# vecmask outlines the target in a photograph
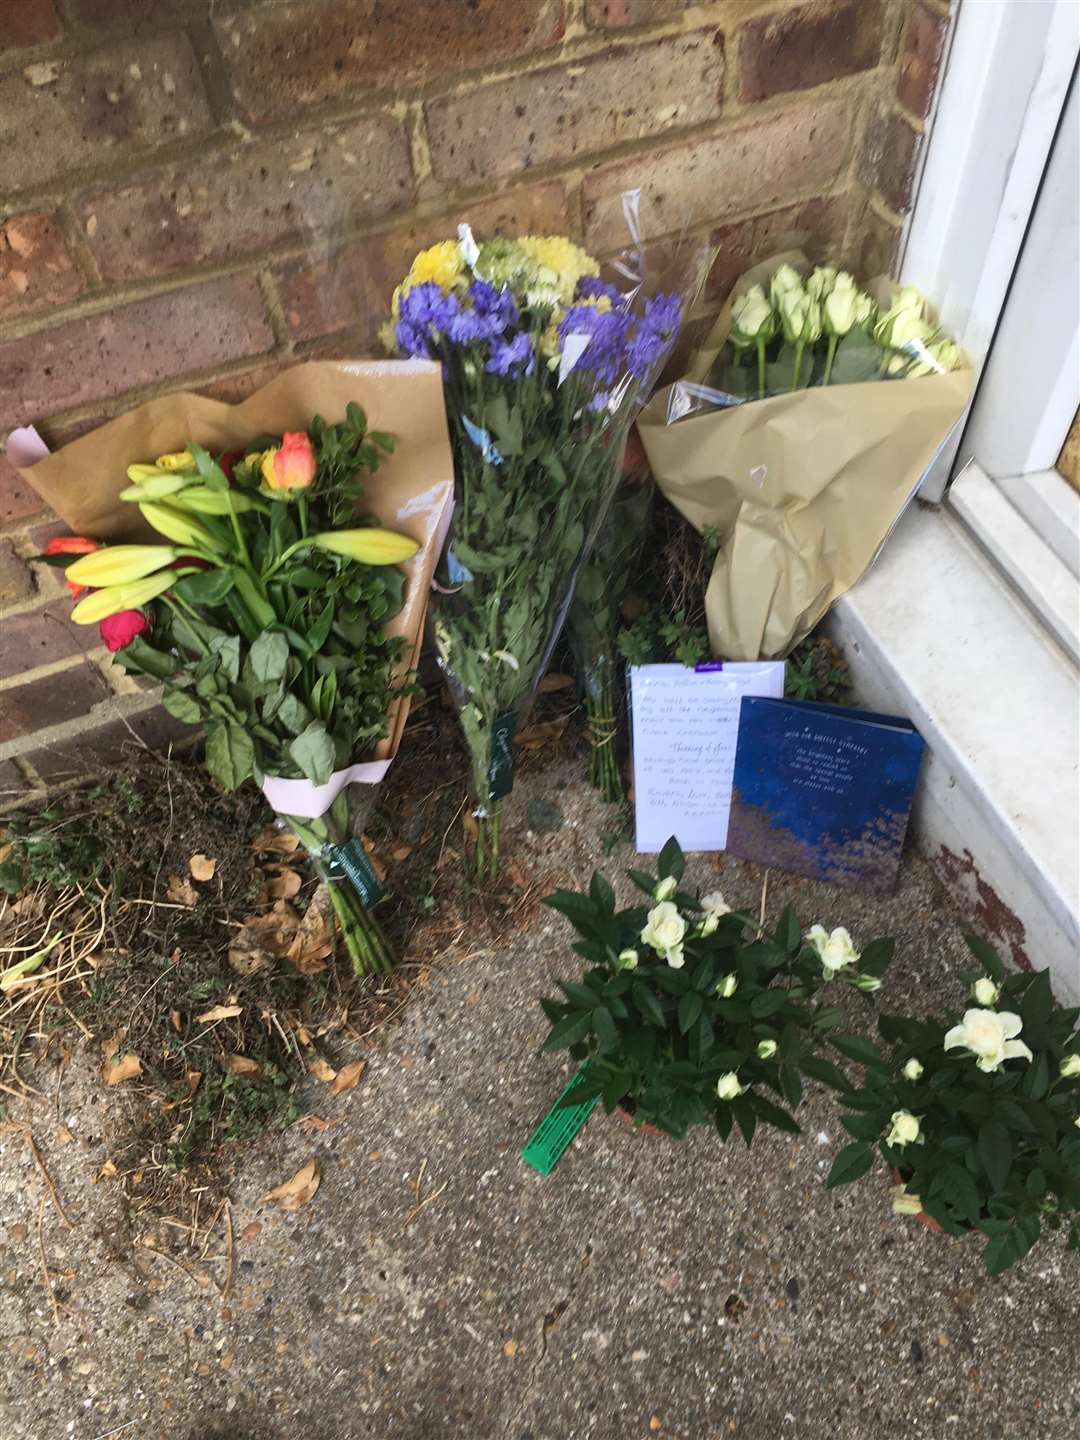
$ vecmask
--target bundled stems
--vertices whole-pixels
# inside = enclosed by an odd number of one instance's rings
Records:
[[[596,673],[588,687],[585,699],[585,706],[591,749],[588,777],[590,782],[600,793],[602,799],[608,803],[619,803],[626,798],[616,751],[615,686],[611,661],[604,657],[596,663]]]
[[[330,866],[317,856],[312,856],[312,863],[318,875],[326,883],[335,919],[350,958],[354,972],[359,976],[390,973],[394,966],[394,955],[377,919],[366,907],[349,880],[334,873]]]
[[[496,808],[492,813],[476,816],[477,830],[473,854],[472,871],[474,878],[478,881],[488,880],[494,881],[498,874],[500,823],[500,812]]]

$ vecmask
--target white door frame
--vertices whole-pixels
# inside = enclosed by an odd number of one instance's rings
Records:
[[[1080,54],[1080,9],[1075,0],[960,0],[921,179],[903,249],[899,279],[918,286],[938,310],[942,326],[962,343],[974,363],[977,384],[1001,315]],[[923,484],[921,499],[940,502],[952,472],[962,432],[961,424]]]

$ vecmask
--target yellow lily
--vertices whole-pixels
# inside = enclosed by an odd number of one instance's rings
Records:
[[[120,611],[138,609],[173,586],[180,577],[179,572],[172,569],[138,580],[106,587],[92,592],[77,604],[71,612],[71,619],[78,624],[90,624],[97,623]]]
[[[140,512],[153,528],[178,544],[216,551],[222,550],[220,544],[206,527],[191,519],[180,511],[169,506],[150,502],[139,503]]]
[[[120,492],[120,498],[129,501],[157,500],[173,494],[183,489],[186,482],[183,476],[155,472],[139,480]]]
[[[147,479],[165,473],[156,465],[141,463],[128,465],[126,472],[130,480],[136,484],[141,483]]]
[[[409,558],[419,550],[419,544],[407,536],[380,528],[362,528],[318,533],[311,537],[311,543],[321,549],[340,554],[361,562],[374,565],[387,564],[396,564]]]
[[[141,579],[177,558],[181,552],[173,546],[157,545],[120,545],[104,547],[83,556],[65,568],[65,576],[80,585],[92,587],[113,586]]]

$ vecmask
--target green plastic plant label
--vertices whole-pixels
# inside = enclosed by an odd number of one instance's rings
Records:
[[[579,1105],[560,1106],[558,1102],[549,1111],[522,1151],[522,1159],[543,1175],[549,1174],[569,1144],[588,1119],[599,1098],[595,1096]],[[582,1065],[559,1096],[560,1101],[585,1079],[587,1067]]]
[[[354,837],[344,845],[327,847],[327,857],[334,868],[348,878],[360,896],[366,908],[371,908],[384,897],[385,892],[367,856],[359,839]]]
[[[492,750],[488,776],[490,801],[500,800],[511,792],[513,784],[513,769],[512,740],[517,726],[517,714],[507,713],[495,720],[492,729]]]

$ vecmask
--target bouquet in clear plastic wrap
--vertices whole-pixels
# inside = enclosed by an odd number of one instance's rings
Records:
[[[618,803],[625,798],[617,748],[622,669],[617,640],[622,621],[622,602],[645,541],[654,488],[639,446],[634,458],[628,445],[623,478],[600,527],[593,550],[581,566],[567,618],[566,631],[575,662],[579,690],[585,708],[590,744],[588,779],[607,803]]]
[[[323,362],[295,367],[235,408],[188,394],[154,400],[23,471],[81,534],[49,543],[77,597],[72,620],[97,625],[119,664],[163,684],[163,706],[178,719],[205,729],[205,767],[226,790],[255,779],[271,806],[303,843],[328,893],[356,973],[386,972],[395,957],[371,908],[382,893],[360,840],[364,820],[401,737],[432,573],[452,501],[451,465],[437,370],[428,364]],[[355,395],[398,434],[372,429]],[[339,421],[329,424],[308,408],[317,397]],[[162,438],[177,448],[146,464]],[[94,533],[136,542],[97,544]]]
[[[464,225],[459,236],[420,253],[393,297],[392,339],[402,353],[440,360],[455,461],[456,501],[451,531],[430,613],[439,662],[449,682],[470,756],[477,831],[473,868],[477,876],[494,877],[498,870],[500,803],[512,785],[512,738],[524,706],[529,702],[562,626],[576,577],[617,485],[627,430],[674,342],[682,315],[678,290],[646,287],[642,251],[601,279],[599,262],[564,236],[528,236],[477,243]]]

